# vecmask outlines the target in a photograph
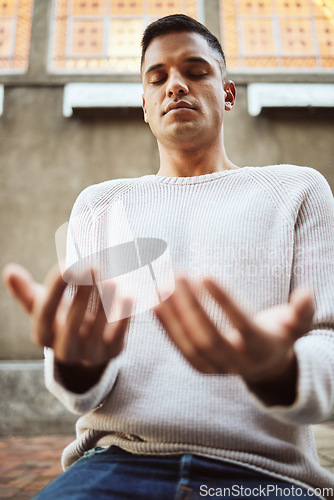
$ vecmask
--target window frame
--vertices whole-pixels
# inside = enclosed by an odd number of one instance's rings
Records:
[[[118,80],[118,77],[126,78],[135,76],[139,74],[139,63],[138,66],[138,72],[126,71],[122,72],[109,68],[105,70],[92,70],[88,69],[80,70],[75,70],[63,68],[58,70],[52,69],[52,56],[54,48],[54,36],[53,29],[54,15],[57,0],[51,0],[51,15],[49,23],[50,29],[49,45],[47,71],[51,75],[75,75],[75,77],[85,75],[90,78],[93,74],[102,77],[106,75],[116,81]],[[153,18],[149,15],[137,16],[117,16],[108,15],[103,18],[100,16],[96,16],[96,20],[103,20],[105,24],[110,24],[114,21],[123,20],[128,20],[143,19],[143,28],[149,24]],[[199,14],[198,18],[200,22],[204,22],[204,0],[195,0]],[[103,55],[94,57],[92,53],[92,56],[96,59],[101,59],[113,56]],[[70,37],[66,42],[67,50],[68,52],[71,39]],[[75,22],[74,16],[70,16],[68,22],[71,23]],[[80,56],[72,56],[73,59],[80,58]],[[87,21],[92,21],[92,18],[87,17]],[[107,45],[106,36],[104,42],[106,47]],[[73,29],[71,32],[71,36],[73,36]],[[88,56],[83,56],[82,59],[84,59]],[[84,16],[81,20],[85,20]]]
[[[273,83],[334,83],[334,69],[308,68],[294,68],[290,69],[280,68],[241,68],[233,68],[229,69],[228,64],[228,57],[227,60],[227,71],[230,78],[236,83],[241,84],[260,83],[264,82]],[[223,10],[222,5],[225,0],[219,0],[219,7],[220,33],[220,40],[224,50],[223,31],[223,25],[224,21],[223,16]],[[277,43],[276,36],[275,38],[275,43]]]
[[[6,21],[13,18],[13,22],[10,36],[10,57],[5,57],[2,59],[13,59],[15,62],[15,55],[17,38],[18,28],[18,15],[21,7],[19,3],[20,0],[14,5],[15,9],[15,13],[11,16],[5,17],[0,17],[0,25],[2,20]],[[32,24],[34,16],[34,9],[36,0],[31,0],[31,23],[29,35],[29,44],[27,58],[27,69],[15,68],[10,68],[0,69],[0,78],[2,81],[2,77],[8,75],[24,75],[28,72],[29,68],[30,58],[30,51],[32,31]]]

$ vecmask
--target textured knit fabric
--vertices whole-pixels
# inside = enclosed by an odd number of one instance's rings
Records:
[[[159,238],[167,242],[175,273],[180,272],[195,282],[203,276],[211,275],[236,298],[252,316],[262,310],[288,301],[291,291],[300,285],[308,285],[314,292],[316,308],[313,330],[295,343],[299,375],[296,401],[290,406],[267,406],[249,391],[240,376],[224,375],[204,375],[194,370],[173,345],[150,309],[131,319],[125,351],[110,362],[99,382],[85,394],[78,395],[65,390],[54,367],[52,349],[46,349],[46,382],[49,389],[72,411],[82,415],[77,424],[77,439],[64,450],[63,464],[66,469],[87,450],[96,446],[116,445],[134,454],[170,454],[193,453],[222,459],[251,467],[313,487],[334,487],[334,476],[320,467],[310,424],[325,420],[334,410],[334,205],[332,193],[325,179],[313,169],[288,165],[263,167],[248,167],[192,177],[168,177],[149,175],[140,178],[113,180],[89,187],[79,195],[72,212],[82,255],[92,255],[107,246],[108,235],[117,222],[111,220],[113,204],[121,200],[134,238]],[[230,323],[207,293],[199,298],[210,316],[222,331],[227,331]]]

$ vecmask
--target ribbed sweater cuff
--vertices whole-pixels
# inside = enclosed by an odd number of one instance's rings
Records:
[[[297,395],[293,405],[287,406],[280,405],[268,406],[254,395],[255,401],[262,411],[285,423],[295,425],[305,425],[317,423],[327,419],[334,410],[334,381],[332,376],[331,359],[326,364],[323,359],[330,358],[333,354],[333,349],[332,342],[326,340],[326,334],[324,334],[324,338],[320,339],[319,335],[303,337],[295,343],[295,350],[297,358],[298,368]]]
[[[76,394],[66,389],[63,384],[60,377],[55,364],[53,350],[49,348],[45,348],[45,385],[64,405],[70,412],[81,415],[85,414],[101,405],[103,401],[111,390],[116,380],[119,371],[121,355],[109,362],[97,384],[93,386],[86,392],[82,394]]]

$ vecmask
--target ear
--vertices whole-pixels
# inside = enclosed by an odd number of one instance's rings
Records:
[[[230,111],[233,107],[235,103],[236,95],[236,88],[234,82],[230,80],[228,80],[224,82],[224,86],[225,104],[225,109],[226,111]]]
[[[144,119],[145,123],[148,123],[148,119],[146,111],[146,106],[145,101],[144,94],[142,94],[142,106],[144,114]]]

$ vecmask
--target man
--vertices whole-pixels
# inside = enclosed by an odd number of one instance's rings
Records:
[[[144,116],[158,142],[161,166],[156,176],[109,181],[86,189],[77,200],[71,215],[81,254],[101,256],[116,223],[111,216],[114,205],[121,201],[135,238],[160,238],[167,242],[175,271],[182,274],[171,297],[153,309],[127,319],[131,304],[124,298],[121,319],[110,324],[106,321],[101,301],[94,286],[80,285],[65,294],[66,284],[57,270],[51,272],[44,286],[35,283],[25,269],[8,265],[4,276],[11,290],[34,319],[34,340],[46,348],[46,385],[69,409],[82,415],[77,424],[77,438],[63,453],[64,474],[37,496],[41,499],[65,498],[154,499],[236,498],[257,497],[277,498],[313,495],[330,498],[333,493],[334,477],[319,466],[310,424],[326,419],[333,411],[334,399],[334,256],[333,239],[334,203],[329,186],[316,170],[288,165],[239,168],[226,157],[223,140],[223,117],[235,105],[235,84],[227,79],[224,55],[217,39],[201,24],[181,14],[157,20],[146,29],[143,38],[142,70]],[[99,263],[108,269],[108,261]]]

